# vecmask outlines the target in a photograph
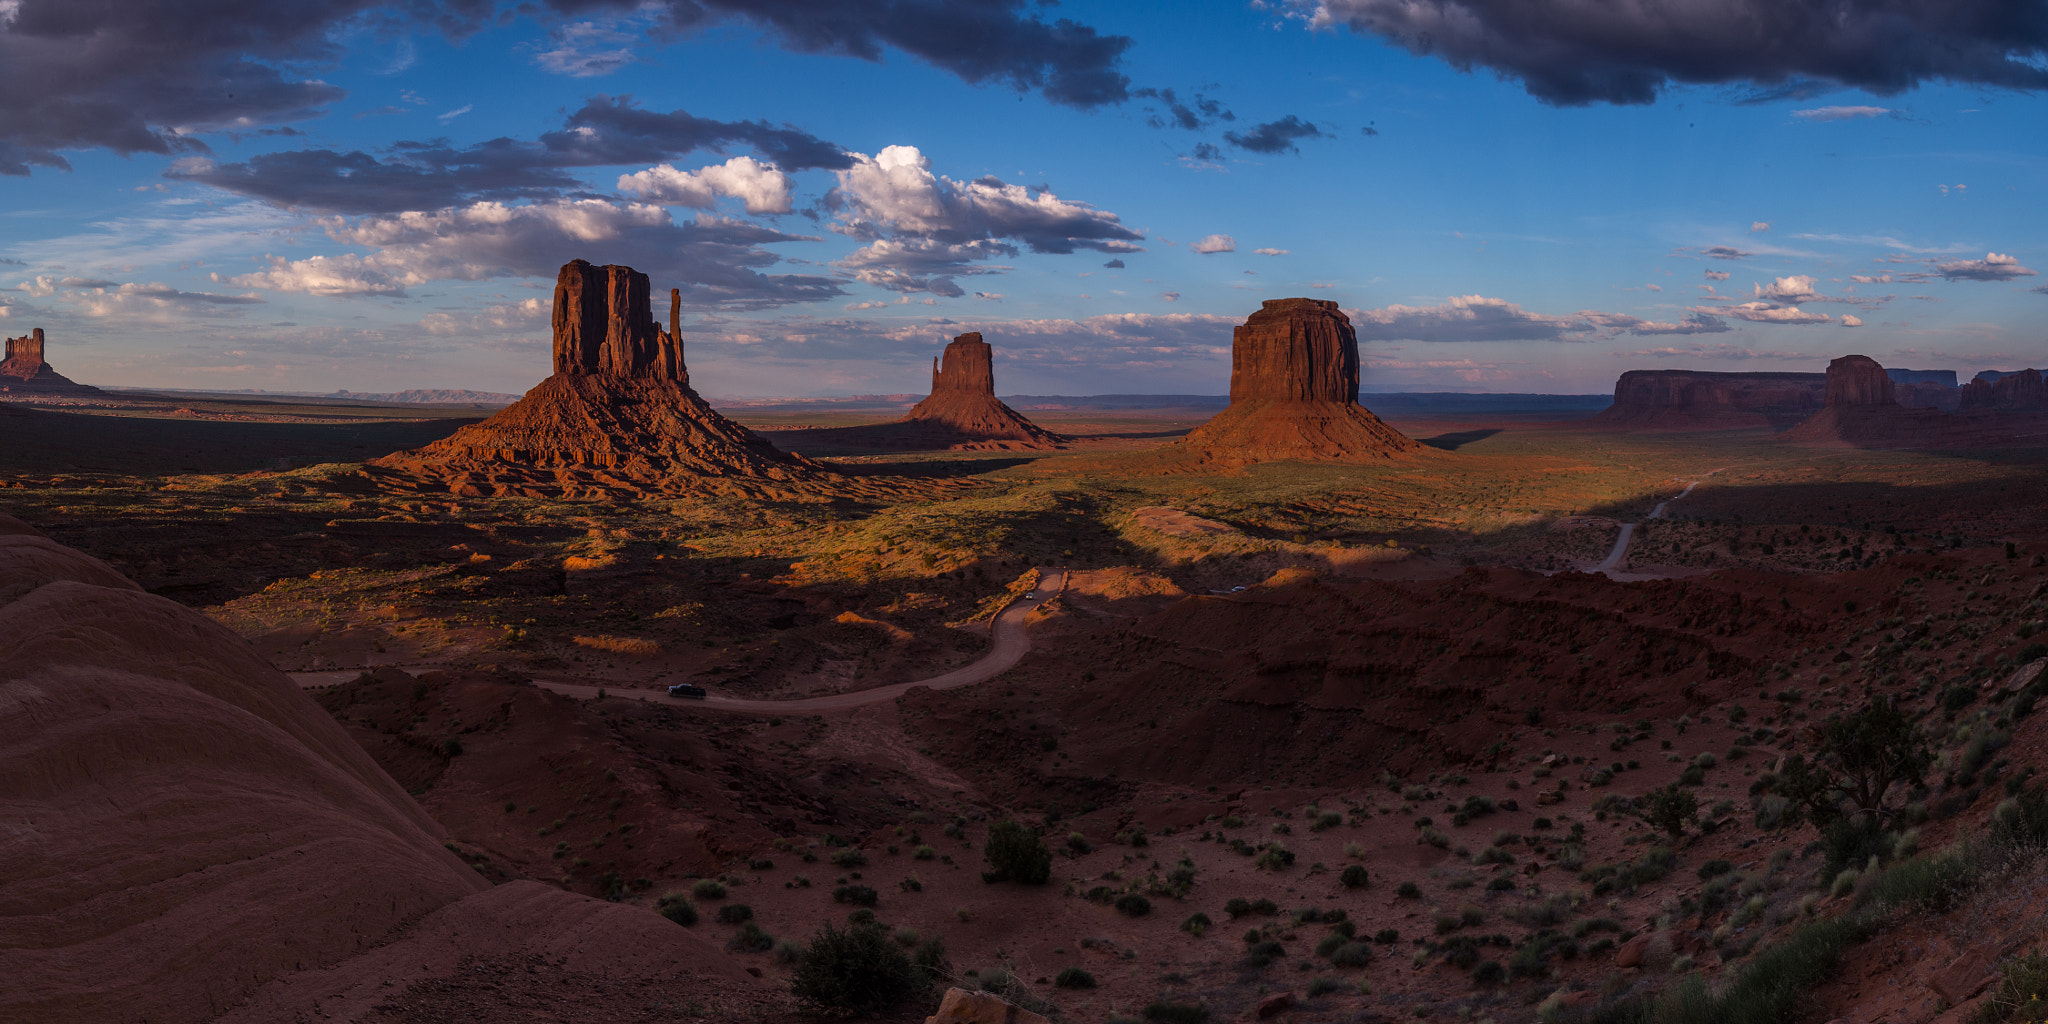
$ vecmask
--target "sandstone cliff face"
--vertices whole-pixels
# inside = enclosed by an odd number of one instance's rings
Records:
[[[75,383],[57,372],[45,359],[46,340],[43,328],[35,328],[29,335],[5,339],[5,358],[0,360],[0,391],[29,393],[99,393],[99,389]]]
[[[977,331],[957,336],[934,361],[931,393],[898,422],[864,430],[877,444],[894,447],[1011,450],[1050,449],[1062,446],[1068,439],[1043,429],[995,398],[992,367],[992,348]]]
[[[678,330],[679,293],[671,291],[671,327],[664,332],[650,316],[648,277],[623,266],[597,266],[578,260],[563,266],[555,292],[553,357],[556,372],[511,406],[428,447],[375,460],[368,470],[382,482],[403,487],[477,495],[625,497],[649,493],[761,493],[750,481],[778,484],[826,475],[814,462],[776,450],[768,441],[717,413],[690,387]]]
[[[622,265],[597,266],[575,259],[560,270],[554,298],[554,365],[556,374],[599,374],[624,378],[653,378],[689,382],[679,330],[680,293],[672,289],[670,297],[670,328],[664,332],[650,314],[650,284],[647,276]]]
[[[1862,355],[1848,355],[1830,361],[1826,376],[1826,407],[1891,407],[1897,405],[1893,384],[1885,369],[1873,359]]]
[[[1420,448],[1420,444],[1394,430],[1357,403],[1359,362],[1355,331],[1334,302],[1302,298],[1269,300],[1233,333],[1232,405],[1182,440],[1179,445],[1203,460],[1233,466],[1272,460],[1344,461],[1377,460]]]
[[[2030,368],[1989,380],[1980,377],[1961,387],[1961,411],[1997,410],[2012,411],[2048,411],[2048,387],[2039,371]]]
[[[1827,376],[1816,373],[1734,373],[1681,370],[1626,371],[1617,381],[1613,405],[1592,418],[1594,423],[1624,429],[1677,430],[1730,429],[1791,426],[1823,406]]]

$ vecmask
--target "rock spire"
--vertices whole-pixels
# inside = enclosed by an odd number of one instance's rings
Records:
[[[998,449],[1040,449],[1060,447],[1067,439],[1042,428],[996,399],[993,381],[993,350],[978,331],[957,336],[933,362],[931,394],[888,430],[869,431],[889,445]]]
[[[97,388],[76,383],[60,374],[46,361],[46,341],[44,329],[39,327],[26,336],[5,339],[4,359],[0,359],[0,391],[12,392],[64,394],[91,394],[100,392]]]

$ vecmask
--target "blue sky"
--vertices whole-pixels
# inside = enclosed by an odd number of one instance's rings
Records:
[[[694,383],[713,397],[916,392],[947,337],[978,329],[996,345],[1002,393],[1225,392],[1230,329],[1266,298],[1305,295],[1339,300],[1361,332],[1366,390],[1606,392],[1622,369],[1815,370],[1847,351],[1914,368],[2005,369],[2048,363],[2048,103],[2048,8],[1998,1],[1847,4],[1851,17],[1814,29],[1819,0],[1664,0],[1634,5],[1659,17],[1587,26],[1567,0],[1308,0],[1032,4],[1017,0],[716,0],[382,3],[360,0],[281,5],[268,26],[228,0],[0,0],[0,331],[49,330],[52,363],[76,379],[113,384],[291,390],[457,387],[519,392],[545,375],[552,270],[571,258],[628,263],[683,291]],[[1417,23],[1421,9],[1455,13],[1454,22]]]

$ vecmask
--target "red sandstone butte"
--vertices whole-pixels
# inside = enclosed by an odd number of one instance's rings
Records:
[[[996,399],[993,382],[992,348],[977,331],[960,335],[947,345],[941,357],[934,357],[931,393],[898,422],[904,426],[891,434],[929,444],[971,448],[1038,449],[1061,447],[1067,439],[1042,428]]]
[[[1624,372],[1616,383],[1613,405],[1590,419],[1592,424],[1614,429],[1675,431],[1790,427],[1820,410],[1824,404],[1827,376],[1820,373],[1737,373],[1682,370],[1636,370]]]
[[[1985,410],[2038,412],[2048,410],[2048,384],[2037,370],[2030,368],[2004,375],[1993,381],[1974,379],[1961,388],[1960,410],[1966,412]]]
[[[1359,461],[1382,459],[1419,448],[1421,444],[1392,429],[1358,403],[1359,360],[1355,330],[1335,302],[1305,298],[1270,299],[1234,331],[1230,406],[1179,442],[1206,460],[1235,465],[1274,460]]]
[[[650,314],[648,277],[622,265],[595,266],[578,259],[562,267],[554,296],[553,374],[501,412],[422,449],[399,453],[371,463],[373,473],[415,486],[469,495],[599,497],[695,491],[740,492],[759,490],[744,481],[790,481],[823,475],[814,462],[777,450],[768,441],[717,413],[691,388],[678,328],[680,292],[670,292],[670,327],[663,331]]]
[[[0,392],[51,393],[98,393],[99,389],[75,383],[57,372],[45,360],[45,331],[36,327],[31,334],[22,337],[5,339],[5,359],[0,361]]]

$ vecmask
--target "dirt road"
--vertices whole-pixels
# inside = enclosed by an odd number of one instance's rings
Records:
[[[1638,523],[1628,523],[1622,525],[1613,548],[1605,560],[1593,569],[1594,572],[1612,573],[1624,563]],[[1645,521],[1665,517],[1667,505],[1688,496],[1701,480],[1694,480],[1688,484],[1680,494],[1661,502],[1645,517]]]
[[[664,690],[623,689],[535,678],[533,685],[574,697],[594,698],[602,688],[608,697],[698,706],[716,710],[759,713],[794,713],[845,709],[895,699],[913,687],[923,686],[936,690],[956,688],[989,679],[1016,664],[1031,647],[1024,623],[1030,613],[1060,593],[1066,581],[1064,568],[1040,567],[1040,582],[1030,597],[1015,600],[997,615],[991,627],[992,645],[987,655],[967,665],[935,677],[826,696],[783,700],[750,700],[715,694],[699,699],[670,697]],[[353,671],[291,673],[293,679],[304,687],[330,685],[355,678]]]

